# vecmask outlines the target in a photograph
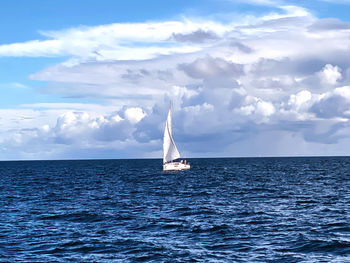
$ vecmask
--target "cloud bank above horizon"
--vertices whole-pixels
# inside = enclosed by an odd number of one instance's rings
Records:
[[[45,87],[37,88],[37,92],[79,100],[79,103],[29,103],[1,109],[0,159],[64,159],[87,158],[161,158],[162,135],[166,116],[170,101],[174,104],[174,136],[180,151],[185,157],[331,155],[349,155],[350,137],[350,23],[334,18],[320,19],[307,9],[294,5],[280,5],[277,9],[259,16],[244,15],[231,21],[201,17],[184,17],[177,20],[83,26],[53,31],[40,31],[41,39],[12,43],[0,44],[0,57],[65,58],[63,62],[43,69],[30,75],[31,80],[46,83]],[[252,1],[256,4],[269,5],[272,1]]]

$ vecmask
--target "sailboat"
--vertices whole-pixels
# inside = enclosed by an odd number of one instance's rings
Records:
[[[170,106],[165,127],[163,141],[163,171],[167,171],[182,170],[190,169],[190,164],[185,160],[178,161],[180,158],[180,154],[177,148],[173,138],[172,135],[172,107],[170,104]]]

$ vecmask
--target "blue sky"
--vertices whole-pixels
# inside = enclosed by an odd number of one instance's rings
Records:
[[[81,1],[33,1],[3,0],[0,9],[0,125],[0,159],[52,159],[161,157],[162,132],[170,99],[174,104],[174,136],[183,155],[188,157],[326,155],[349,155],[350,143],[350,61],[350,25],[349,21],[350,1],[296,1],[272,0],[132,1],[93,0]]]

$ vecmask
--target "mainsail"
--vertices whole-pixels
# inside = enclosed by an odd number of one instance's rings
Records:
[[[180,158],[180,154],[176,146],[172,136],[172,109],[170,105],[164,132],[163,143],[163,163],[171,162],[172,161],[176,159]]]

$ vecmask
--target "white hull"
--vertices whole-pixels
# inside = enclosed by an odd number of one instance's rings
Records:
[[[185,170],[190,169],[190,164],[186,164],[179,162],[169,162],[171,163],[167,163],[163,164],[163,171],[170,171],[181,170]]]

